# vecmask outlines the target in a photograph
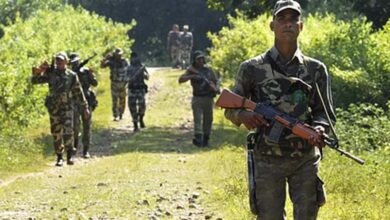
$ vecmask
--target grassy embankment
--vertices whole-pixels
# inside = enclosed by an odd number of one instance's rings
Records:
[[[52,168],[53,157],[47,158],[38,163],[43,165],[34,169],[43,171],[16,180],[0,189],[0,217],[11,216],[18,218],[35,217],[39,219],[56,218],[94,218],[146,219],[152,216],[166,219],[192,216],[197,219],[203,219],[207,216],[220,217],[224,219],[253,219],[247,204],[246,157],[243,147],[246,133],[244,129],[237,129],[224,119],[222,111],[216,109],[214,131],[211,142],[212,148],[202,149],[193,147],[190,140],[192,135],[191,128],[190,89],[188,84],[179,86],[176,81],[181,71],[160,71],[152,75],[146,120],[148,128],[137,134],[132,134],[131,122],[127,115],[122,122],[112,122],[109,84],[106,75],[102,74],[98,91],[100,104],[94,115],[94,142],[95,154],[111,156],[99,156],[87,162],[80,160],[74,167]],[[319,219],[383,219],[390,215],[389,200],[389,157],[378,152],[361,155],[367,162],[366,166],[361,166],[326,149],[326,157],[321,167],[321,175],[326,184],[328,196],[328,202],[320,211]],[[42,127],[34,130],[31,135],[37,142],[46,146],[45,155],[50,155],[51,140],[47,134],[48,122],[44,121]],[[292,216],[291,202],[287,202],[287,215]]]

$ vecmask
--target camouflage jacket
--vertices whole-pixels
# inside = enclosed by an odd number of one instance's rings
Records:
[[[217,79],[215,74],[212,70],[212,69],[206,66],[202,67],[204,68],[195,68],[199,73],[202,78],[200,79],[191,79],[191,85],[193,89],[193,96],[205,96],[214,97],[216,94],[210,87],[209,83],[212,82],[217,85]],[[193,73],[188,71],[184,74],[196,74],[198,73]]]
[[[116,82],[127,82],[128,80],[126,72],[126,70],[129,64],[127,60],[122,58],[121,60],[113,59],[109,60],[106,66],[109,66],[110,70],[110,77],[111,81]]]
[[[274,47],[265,53],[257,57],[247,60],[241,64],[235,81],[234,92],[256,102],[266,102],[277,109],[301,120],[313,126],[322,125],[326,130],[329,126],[324,109],[316,92],[315,83],[318,83],[322,95],[329,114],[332,121],[335,122],[336,118],[333,110],[333,104],[331,94],[330,79],[324,64],[314,59],[304,56],[298,48],[292,59],[284,65],[281,61],[278,50]],[[312,149],[312,146],[302,139],[292,134],[289,130],[281,128],[280,124],[276,124],[269,127],[263,127],[257,128],[258,135],[257,144],[257,149],[263,154],[269,155],[288,156],[302,155],[302,152]],[[238,126],[241,124],[237,114],[242,110],[235,110],[231,109],[225,111],[225,116]],[[279,138],[276,142],[275,139],[275,134],[279,134]]]
[[[183,32],[182,34],[181,32],[180,38],[181,46],[182,48],[186,48],[191,49],[193,45],[193,36],[191,32]]]
[[[68,69],[63,70],[53,69],[45,71],[42,75],[34,75],[32,78],[32,84],[39,84],[48,83],[49,89],[49,93],[48,97],[52,100],[52,104],[57,105],[72,104],[75,99],[81,106],[88,107],[88,105],[76,73]]]
[[[145,80],[147,80],[149,76],[145,66],[143,65],[130,65],[127,70],[128,80],[129,78],[128,85],[128,89],[131,90],[135,90],[139,89],[140,90],[145,89],[146,83],[145,85]]]
[[[96,78],[89,68],[82,67],[81,69],[77,70],[72,70],[76,72],[82,88],[85,96],[88,96],[89,90],[91,86],[97,86],[98,84],[98,82]]]
[[[180,45],[180,32],[178,31],[171,31],[173,30],[169,31],[167,39],[167,46],[168,48],[175,47],[179,47]]]

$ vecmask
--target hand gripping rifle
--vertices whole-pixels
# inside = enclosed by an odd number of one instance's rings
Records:
[[[186,70],[189,72],[193,74],[197,74],[203,81],[205,83],[215,92],[218,92],[218,89],[216,85],[205,77],[206,76],[202,76],[197,69],[196,69],[192,66],[191,66]]]
[[[330,121],[328,113],[326,112],[326,108],[324,108],[328,119],[331,130],[335,137],[336,138],[332,138],[325,134],[321,134],[317,133],[313,127],[287,114],[277,110],[269,104],[261,103],[256,103],[226,89],[224,89],[218,99],[216,105],[223,108],[232,109],[242,109],[242,108],[251,110],[263,116],[264,118],[272,123],[278,122],[286,128],[291,130],[293,134],[306,140],[316,137],[321,138],[326,145],[335,150],[341,153],[341,155],[347,156],[349,158],[362,165],[365,164],[363,160],[339,148],[339,143],[335,131],[331,122]],[[321,101],[324,106],[323,100],[321,95],[320,97]],[[317,92],[319,93],[318,85],[316,85]]]

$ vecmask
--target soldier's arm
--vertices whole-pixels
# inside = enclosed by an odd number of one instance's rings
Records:
[[[98,85],[98,82],[96,78],[93,70],[91,69],[89,69],[88,72],[88,79],[90,84],[95,87]]]
[[[320,63],[316,71],[315,76],[315,80],[319,87],[320,92],[322,97],[327,111],[333,125],[336,121],[336,118],[333,107],[333,103],[331,89],[331,84],[330,77],[324,64]],[[313,121],[312,126],[316,127],[321,126],[327,131],[329,131],[329,125],[325,111],[320,98],[317,92],[316,88],[313,88],[313,95],[310,101],[310,106],[312,110]]]
[[[38,67],[33,67],[32,70],[32,76],[31,80],[32,84],[39,84],[48,83],[49,79],[48,73],[50,69],[49,67],[50,67],[47,61],[45,61]]]
[[[150,76],[148,71],[147,70],[146,66],[142,67],[144,68],[144,79],[147,80],[149,79],[149,75]]]
[[[250,97],[251,79],[251,74],[248,70],[249,63],[242,63],[236,76],[235,83],[235,84],[232,90],[235,93],[249,99]],[[247,110],[243,109],[226,109],[225,112],[225,117],[231,121],[237,126],[239,126],[243,123],[240,118],[239,114]]]

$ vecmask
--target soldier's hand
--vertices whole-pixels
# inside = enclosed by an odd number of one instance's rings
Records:
[[[269,126],[269,124],[265,118],[264,120],[264,117],[257,113],[244,110],[238,114],[238,116],[240,120],[245,126],[248,130],[254,129],[254,128],[262,126]]]
[[[308,141],[310,144],[318,147],[321,148],[325,147],[324,138],[325,132],[325,128],[321,126],[317,126],[314,128],[317,134],[318,135],[312,136],[310,137]]]
[[[85,107],[84,112],[84,118],[89,118],[91,114],[88,107]]]

